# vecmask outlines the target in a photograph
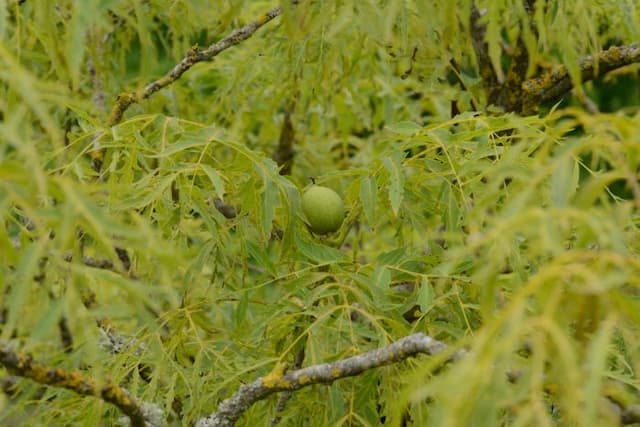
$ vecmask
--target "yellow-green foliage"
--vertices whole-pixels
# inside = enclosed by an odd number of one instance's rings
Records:
[[[442,369],[442,358],[421,357],[327,385],[297,390],[283,415],[283,423],[323,425],[379,425],[381,415],[397,426],[407,410],[415,425],[615,425],[617,416],[604,396],[613,388],[631,403],[639,401],[640,248],[639,221],[640,115],[634,105],[608,114],[591,114],[564,104],[543,117],[472,113],[470,105],[485,106],[468,30],[471,1],[302,1],[295,7],[283,2],[284,13],[244,42],[189,70],[178,81],[128,110],[121,123],[105,127],[118,94],[140,90],[169,71],[194,45],[207,46],[276,5],[267,1],[96,1],[0,1],[0,337],[48,364],[80,371],[100,382],[110,378],[137,397],[166,408],[174,425],[186,425],[215,410],[218,401],[306,349],[305,366],[350,357],[420,330],[454,348],[468,346],[469,356]],[[632,1],[548,1],[534,14],[538,37],[526,35],[532,61],[564,63],[575,80],[578,59],[612,43],[638,40],[638,14]],[[50,387],[41,395],[36,384],[21,381],[14,395],[0,400],[0,423],[107,425],[122,416],[103,402]],[[337,242],[313,238],[300,215],[300,191],[311,177],[343,194],[348,214]],[[494,66],[500,68],[502,48],[515,42],[525,13],[517,0],[479,1]],[[271,157],[280,135],[286,105],[291,102],[296,145],[292,176],[282,177]],[[106,350],[98,321],[132,341],[115,355]],[[273,415],[274,400],[253,405],[241,422],[260,426]],[[65,317],[75,346],[64,354],[57,321]],[[447,81],[450,59],[455,59],[468,91]],[[237,208],[237,216],[228,219],[215,208],[214,198]],[[90,152],[106,149],[101,171],[92,168]],[[132,268],[126,272],[115,248],[127,250]],[[450,118],[453,98],[464,113]],[[95,268],[97,259],[112,263],[112,269]],[[137,372],[152,368],[148,383]]]

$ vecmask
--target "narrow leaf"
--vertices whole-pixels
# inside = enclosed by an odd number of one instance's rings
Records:
[[[211,182],[218,198],[222,200],[225,192],[225,188],[224,183],[220,175],[217,170],[208,165],[204,164],[200,164],[201,169],[203,170]]]
[[[394,155],[393,157],[384,157],[384,165],[389,174],[389,184],[388,188],[389,194],[389,199],[393,213],[397,216],[403,198],[404,188],[404,178],[400,156]]]
[[[377,185],[375,175],[362,178],[360,186],[360,197],[365,215],[368,223],[372,226],[374,226],[376,217],[375,213],[377,198]]]
[[[397,123],[389,124],[385,128],[394,133],[407,136],[410,136],[422,129],[422,126],[414,122],[408,121],[402,121]]]

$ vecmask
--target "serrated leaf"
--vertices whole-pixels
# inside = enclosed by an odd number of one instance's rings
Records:
[[[83,62],[85,51],[85,43],[87,39],[87,30],[93,25],[92,18],[99,15],[99,6],[95,0],[86,0],[82,2],[72,2],[73,6],[71,17],[67,22],[66,30],[66,51],[65,58],[72,83],[74,88],[77,88],[79,84],[80,73]]]
[[[247,251],[250,257],[261,267],[266,269],[270,274],[275,274],[275,268],[267,253],[266,254],[266,249],[261,247],[250,241],[247,241],[246,244]]]
[[[185,283],[192,283],[195,279],[200,273],[209,260],[210,255],[218,244],[217,240],[211,239],[200,246],[198,254],[187,270],[185,274]]]
[[[372,226],[374,226],[376,221],[375,214],[377,199],[377,185],[376,178],[373,176],[363,177],[360,186],[360,197],[367,222]]]
[[[403,121],[387,125],[385,128],[394,133],[407,136],[410,136],[422,129],[422,126],[414,122],[410,121]]]
[[[318,263],[322,264],[344,262],[348,261],[348,256],[343,252],[334,248],[307,240],[297,236],[295,240],[296,241],[296,245],[300,252],[306,257]]]
[[[20,261],[15,271],[15,277],[14,284],[9,290],[8,295],[4,298],[3,307],[8,308],[8,314],[7,319],[2,329],[2,333],[0,339],[7,340],[11,335],[15,329],[24,305],[27,300],[33,284],[33,277],[37,274],[39,261],[44,248],[44,244],[41,240],[28,244],[21,252],[21,256]]]
[[[429,309],[433,306],[434,294],[432,286],[430,282],[426,277],[421,277],[420,287],[417,296],[417,301],[416,301],[419,306],[422,313],[427,313]]]
[[[590,178],[580,185],[580,188],[574,196],[573,204],[578,207],[585,208],[592,206],[596,200],[606,194],[605,191],[608,185],[617,180],[625,179],[626,175],[623,171],[616,170],[591,176]]]
[[[49,336],[53,333],[52,329],[56,329],[58,321],[63,311],[65,304],[65,300],[62,298],[57,298],[52,301],[47,309],[45,313],[39,312],[41,316],[30,331],[30,338],[36,341],[43,339]]]
[[[380,265],[389,265],[396,266],[400,264],[405,259],[406,251],[405,247],[401,247],[391,251],[385,252],[379,255],[376,259],[376,263]]]
[[[273,227],[273,220],[275,216],[275,212],[278,201],[278,189],[270,178],[264,176],[264,189],[261,195],[261,225],[263,236],[267,241],[270,237]]]
[[[152,203],[162,199],[162,195],[167,192],[169,188],[178,175],[178,173],[173,173],[160,177],[149,177],[143,180],[147,182],[139,182],[135,183],[135,187],[140,188],[142,192],[148,191],[147,194],[137,194],[121,203],[118,207],[120,210],[139,209],[144,207]]]
[[[234,312],[234,318],[236,326],[240,326],[244,321],[246,317],[249,300],[249,294],[246,290],[241,292],[240,298]]]
[[[135,280],[112,271],[92,268],[81,265],[72,264],[72,268],[75,269],[85,276],[97,281],[100,285],[104,287],[112,285],[118,288],[128,295],[130,302],[134,302],[143,306],[149,307],[153,312],[158,313],[162,311],[157,305],[158,303],[151,296],[149,291],[152,286],[148,283],[144,283],[138,280]]]
[[[218,198],[223,199],[225,193],[225,189],[224,182],[217,170],[208,165],[204,164],[200,164],[200,167],[205,173],[211,182]]]
[[[607,361],[611,349],[610,345],[615,329],[615,322],[612,317],[601,324],[601,326],[591,339],[587,356],[585,371],[589,373],[583,392],[585,400],[584,411],[582,411],[583,419],[582,425],[598,425],[598,408],[600,408],[601,393],[603,381],[608,372]]]
[[[163,158],[173,156],[178,153],[185,151],[191,148],[205,146],[210,143],[205,139],[189,139],[174,143],[169,145],[161,152],[157,154],[150,154],[146,157],[157,158]]]
[[[393,213],[397,216],[403,199],[404,191],[404,178],[400,156],[396,155],[391,157],[388,156],[383,158],[384,165],[389,174],[389,180],[388,191],[389,199]]]
[[[379,289],[384,290],[388,289],[391,281],[391,273],[387,267],[378,265],[375,269],[373,275],[373,283],[375,287]]]
[[[569,156],[560,161],[551,178],[551,199],[556,206],[562,207],[566,207],[573,196],[576,192],[578,186],[579,176],[579,169],[575,160]]]

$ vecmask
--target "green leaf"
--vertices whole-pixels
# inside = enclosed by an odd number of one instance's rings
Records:
[[[400,155],[396,152],[392,157],[387,156],[383,158],[384,165],[389,174],[389,182],[388,189],[389,199],[393,213],[397,216],[403,199],[404,191],[404,176],[402,168],[402,163]]]
[[[59,320],[63,313],[66,302],[64,298],[55,298],[44,313],[38,313],[42,315],[35,324],[30,332],[30,337],[35,341],[45,339],[53,333],[57,329]]]
[[[246,318],[249,301],[249,292],[246,290],[240,292],[240,298],[236,306],[234,314],[234,318],[236,326],[237,327],[241,326]]]
[[[222,178],[218,171],[210,166],[205,164],[200,164],[200,168],[205,172],[212,184],[216,193],[216,196],[222,200],[224,196],[225,192],[225,186]]]
[[[5,39],[7,34],[7,21],[8,15],[7,4],[7,0],[0,0],[0,41],[4,42]]]
[[[376,259],[376,263],[380,265],[386,265],[397,266],[401,264],[405,260],[407,252],[405,247],[401,247],[390,251],[381,253]]]
[[[95,0],[86,0],[82,2],[72,2],[73,7],[70,13],[71,17],[68,22],[66,28],[67,32],[66,37],[66,49],[65,59],[67,64],[73,87],[78,88],[80,80],[80,75],[85,56],[85,42],[88,37],[87,31],[93,27],[95,17],[100,15],[100,7]]]
[[[263,234],[263,238],[267,240],[269,239],[273,228],[273,222],[279,197],[279,191],[274,182],[269,175],[265,174],[263,169],[258,169],[258,170],[262,176],[264,187],[261,196],[261,226]]]
[[[375,176],[368,176],[362,178],[360,186],[360,197],[365,215],[368,223],[372,226],[374,226],[376,222],[376,215],[375,215],[377,199],[377,184]]]
[[[579,168],[577,162],[571,157],[565,156],[562,160],[558,162],[558,166],[555,170],[551,178],[551,198],[554,204],[559,207],[564,207],[568,206],[569,202],[576,192],[578,187],[579,175]]]
[[[428,278],[423,276],[420,281],[420,285],[417,296],[417,304],[419,305],[421,313],[426,314],[430,310],[433,305],[434,299],[434,294],[432,286]]]
[[[30,243],[21,251],[22,255],[19,263],[15,271],[12,285],[2,305],[8,309],[8,314],[6,322],[2,328],[2,335],[0,335],[0,339],[7,340],[15,330],[19,320],[23,315],[25,309],[25,305],[32,290],[34,279],[38,272],[38,267],[45,245],[43,240]]]
[[[296,236],[296,245],[302,254],[306,257],[320,264],[329,264],[342,262],[346,262],[348,259],[348,255],[343,252],[331,247],[310,241],[302,237]]]
[[[382,290],[386,290],[389,288],[391,281],[391,273],[389,269],[385,266],[378,265],[375,269],[373,275],[373,283],[375,287]]]
[[[603,322],[594,337],[592,337],[589,347],[586,364],[584,369],[588,376],[584,389],[584,399],[585,397],[582,425],[598,425],[598,411],[600,407],[602,385],[607,372],[607,362],[611,349],[610,343],[615,330],[616,324],[612,317]]]
[[[264,268],[271,274],[275,275],[276,272],[275,267],[268,254],[266,249],[259,246],[250,241],[247,241],[246,244],[247,251],[249,255],[260,267]]]
[[[198,276],[202,271],[205,266],[209,261],[210,256],[218,244],[218,240],[211,239],[203,244],[200,248],[196,257],[190,265],[185,274],[185,283],[192,283]]]
[[[399,122],[387,125],[385,128],[394,133],[402,135],[409,136],[413,135],[422,129],[422,126],[414,122],[408,121]]]
[[[182,152],[186,151],[191,148],[207,146],[210,142],[205,139],[189,139],[170,144],[161,152],[157,154],[150,154],[146,157],[157,158],[163,158],[170,157]]]

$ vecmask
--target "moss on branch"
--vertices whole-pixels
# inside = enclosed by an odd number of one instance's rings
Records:
[[[224,426],[229,427],[235,425],[236,421],[256,402],[263,399],[276,392],[297,390],[313,384],[329,384],[339,379],[358,375],[368,370],[401,361],[420,354],[435,355],[448,349],[447,345],[422,333],[417,333],[403,338],[385,347],[352,357],[334,362],[315,365],[292,371],[286,373],[286,365],[280,364],[269,374],[250,383],[241,386],[236,394],[220,403],[218,407],[218,412],[200,420],[196,425],[202,427]],[[451,356],[450,360],[456,360],[464,354],[464,350],[459,350]]]
[[[574,83],[571,79],[567,68],[560,64],[536,77],[526,80],[522,85],[524,101],[522,112],[526,114],[532,114],[541,103],[556,101],[574,87]],[[580,60],[579,65],[582,83],[591,80],[608,72],[627,65],[640,62],[640,44],[631,44],[633,45],[615,46],[600,52],[594,56],[588,56]]]
[[[148,425],[141,405],[124,389],[110,382],[99,386],[93,379],[89,378],[78,372],[68,371],[64,369],[51,367],[35,360],[29,354],[14,351],[5,343],[0,343],[0,362],[8,371],[17,376],[30,379],[40,384],[64,388],[83,396],[96,396],[114,405],[130,418],[132,426],[144,427]]]

